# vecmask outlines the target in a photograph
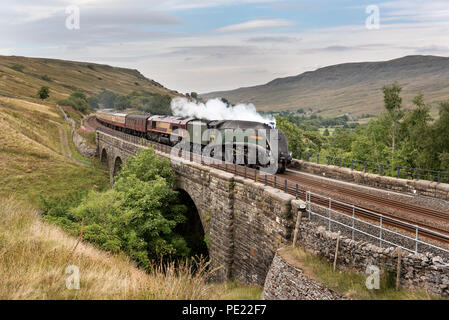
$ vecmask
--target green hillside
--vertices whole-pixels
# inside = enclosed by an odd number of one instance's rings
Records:
[[[0,94],[29,99],[36,99],[37,92],[42,86],[46,86],[50,87],[51,93],[49,103],[54,103],[59,100],[65,98],[73,92],[80,91],[90,95],[106,89],[122,95],[141,90],[153,93],[165,94],[173,97],[177,93],[170,90],[153,80],[148,79],[136,70],[121,68],[98,64],[91,63],[49,59],[20,57],[12,56],[0,56]]]
[[[318,111],[325,114],[334,116],[349,113],[353,115],[369,114],[379,114],[383,109],[383,97],[381,87],[396,81],[403,87],[402,97],[406,108],[410,107],[411,101],[418,92],[422,92],[433,108],[432,112],[436,113],[437,103],[449,99],[449,58],[432,56],[408,56],[403,58],[382,62],[348,63],[321,68],[312,72],[308,72],[295,76],[276,79],[264,85],[237,89],[230,91],[216,92],[200,95],[206,99],[217,97],[223,97],[234,103],[242,102],[254,103],[258,110],[268,111],[295,110],[300,109]]]

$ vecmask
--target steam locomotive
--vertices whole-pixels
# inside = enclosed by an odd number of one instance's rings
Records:
[[[106,110],[101,110],[96,113],[96,118],[98,122],[108,127],[122,132],[140,137],[163,144],[173,146],[184,139],[187,132],[193,141],[198,141],[202,148],[208,145],[212,142],[216,143],[215,139],[220,136],[223,140],[223,146],[226,148],[225,133],[228,129],[232,130],[241,129],[242,132],[253,129],[255,134],[232,140],[232,144],[231,149],[234,150],[234,162],[237,150],[244,150],[245,165],[247,162],[248,145],[252,144],[266,153],[271,155],[272,149],[270,142],[270,135],[274,133],[273,140],[277,133],[278,170],[279,174],[285,172],[287,165],[291,164],[292,158],[291,153],[288,149],[286,136],[281,130],[275,129],[266,124],[249,121],[225,120],[216,120],[210,121],[191,118],[184,118],[172,116],[166,116],[143,114],[134,114],[116,113]],[[218,132],[221,134],[204,134],[205,131],[210,129],[214,132]],[[237,144],[243,144],[241,148],[237,148]],[[262,130],[265,134],[259,134]]]

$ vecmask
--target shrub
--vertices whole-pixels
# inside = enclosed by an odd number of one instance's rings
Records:
[[[38,94],[39,98],[43,100],[47,99],[50,95],[50,88],[47,86],[43,86],[38,92]]]
[[[23,71],[25,67],[23,65],[17,64],[13,64],[15,65],[11,66],[11,70],[12,69],[19,72],[23,72]]]
[[[178,234],[174,230],[177,225],[186,222],[185,213],[186,207],[179,203],[178,194],[172,188],[176,178],[166,159],[159,159],[153,149],[141,151],[137,156],[128,158],[126,164],[118,176],[113,189],[103,193],[92,191],[78,204],[74,207],[68,209],[66,204],[57,204],[46,201],[48,206],[43,208],[43,213],[46,218],[56,223],[69,231],[78,230],[82,220],[84,219],[84,238],[103,249],[113,252],[123,251],[135,260],[139,266],[149,270],[154,260],[188,257],[190,251],[185,240]]]
[[[85,94],[81,92],[73,92],[68,98],[58,101],[58,105],[70,106],[76,110],[81,111],[79,112],[85,113],[89,112],[91,110],[89,106],[88,100]]]
[[[41,79],[48,82],[51,82],[52,80],[48,75],[44,75],[40,77],[42,78]]]

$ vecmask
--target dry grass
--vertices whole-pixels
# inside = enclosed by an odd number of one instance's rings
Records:
[[[199,263],[200,267],[195,273],[188,264],[181,264],[176,267],[172,264],[156,266],[152,272],[148,273],[138,269],[125,255],[113,255],[97,249],[92,245],[81,242],[77,245],[77,239],[71,237],[56,227],[41,221],[38,213],[29,206],[12,198],[0,199],[0,299],[159,299],[173,300],[180,299],[260,299],[261,287],[243,286],[237,283],[213,284],[207,282],[209,273],[205,270],[206,262]],[[66,280],[71,275],[65,273],[66,268],[72,265],[78,266],[80,273],[80,290],[69,290],[66,286]]]
[[[175,269],[172,264],[165,268],[159,266],[153,273],[148,274],[138,269],[124,256],[115,256],[99,250],[88,244],[81,242],[73,253],[77,240],[69,236],[54,226],[41,222],[36,211],[10,198],[0,202],[0,299],[205,299],[211,296],[212,287],[206,285],[205,278],[198,274],[194,276],[185,265]],[[66,285],[66,280],[69,275],[64,273],[68,265],[75,265],[79,267],[80,273],[80,290],[67,290]]]
[[[376,290],[368,290],[365,284],[367,275],[355,272],[351,272],[333,271],[333,266],[327,261],[312,254],[300,248],[286,248],[279,251],[282,257],[291,264],[303,270],[304,274],[330,288],[352,299],[373,300],[418,300],[441,299],[422,290],[414,290],[404,289],[396,290],[393,283],[392,285],[386,275],[382,275],[380,281],[380,289]]]
[[[122,94],[128,94],[134,91],[144,90],[149,92],[172,95],[175,94],[157,83],[144,77],[136,70],[112,67],[106,65],[50,59],[31,58],[11,56],[0,56],[0,93],[15,97],[25,98],[31,101],[38,102],[37,93],[42,86],[46,86],[50,87],[50,98],[44,103],[52,105],[57,101],[66,97],[75,91],[82,91],[89,94],[99,92],[104,88]],[[25,68],[21,71],[10,68],[15,65],[21,65]],[[42,79],[44,75],[49,75],[50,81]]]

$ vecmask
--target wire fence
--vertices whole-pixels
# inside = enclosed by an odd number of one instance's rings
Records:
[[[325,204],[321,201],[315,201],[318,199],[326,199],[322,196],[308,191],[306,193],[306,209],[310,220],[314,220],[325,226],[328,231],[339,231],[352,240],[360,240],[369,242],[381,247],[401,247],[409,252],[416,253],[433,252],[437,254],[449,255],[449,249],[445,248],[437,244],[444,240],[449,243],[449,235],[443,234],[439,232],[390,217],[385,216],[371,211],[328,198]],[[348,210],[344,214],[341,206],[345,206]],[[400,226],[403,232],[397,231]]]
[[[306,208],[310,219],[327,226],[328,231],[340,231],[348,237],[354,240],[368,241],[381,247],[392,246],[399,246],[410,252],[432,252],[449,256],[449,249],[442,246],[449,243],[449,235],[387,216],[327,197],[312,192],[296,182],[285,178],[280,178],[276,175],[260,173],[257,169],[225,162],[198,154],[190,152],[181,157],[194,162],[238,175],[281,190],[294,196],[306,202]],[[97,131],[103,132],[132,143],[144,146],[151,146],[156,150],[167,154],[171,152],[172,147],[142,138],[107,128],[98,128]]]
[[[349,168],[352,170],[368,173],[366,172],[377,174],[381,176],[388,176],[405,179],[414,180],[423,180],[434,181],[440,183],[449,183],[449,172],[432,170],[417,168],[412,168],[404,166],[393,166],[393,165],[367,161],[363,161],[321,154],[302,151],[296,152],[297,159],[324,165],[332,165],[345,168]]]

